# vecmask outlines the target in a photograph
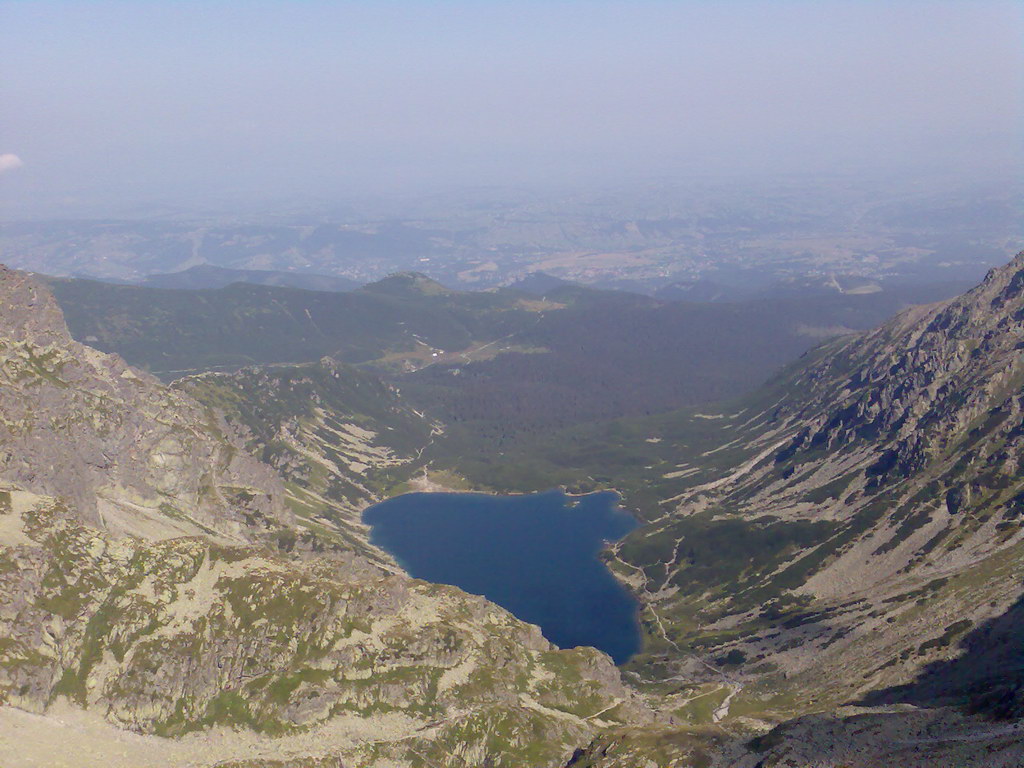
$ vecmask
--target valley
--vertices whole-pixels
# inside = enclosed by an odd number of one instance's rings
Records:
[[[44,305],[8,320],[22,373],[8,374],[53,413],[73,409],[81,440],[97,440],[97,460],[44,476],[10,463],[11,522],[3,527],[11,594],[25,601],[4,609],[6,703],[45,714],[57,697],[121,727],[167,737],[228,726],[260,733],[261,766],[303,764],[333,755],[372,764],[450,764],[623,766],[646,760],[676,765],[785,766],[799,743],[854,765],[884,765],[888,739],[897,738],[911,767],[996,755],[990,765],[1016,765],[1022,687],[1019,624],[1015,619],[1024,588],[1017,460],[1021,416],[1019,343],[1022,255],[961,297],[908,309],[877,328],[791,349],[789,364],[763,384],[738,385],[731,400],[630,389],[633,375],[600,379],[609,397],[581,387],[558,409],[525,395],[532,408],[464,410],[524,379],[519,358],[547,359],[553,353],[504,351],[486,360],[434,363],[410,372],[379,361],[406,342],[397,319],[356,325],[360,306],[439,319],[424,343],[478,349],[490,336],[516,342],[543,338],[509,330],[528,317],[555,351],[559,325],[604,314],[614,326],[628,317],[700,317],[685,306],[564,286],[539,312],[513,291],[466,296],[411,275],[380,285],[335,315],[364,336],[322,333],[366,354],[296,346],[313,360],[195,373],[165,385],[71,339],[44,287],[8,271],[9,306]],[[560,486],[577,493],[614,488],[641,525],[602,552],[603,563],[639,601],[641,648],[619,669],[593,649],[554,650],[538,631],[478,597],[411,579],[374,536],[362,513],[375,502],[421,488],[525,493]],[[126,465],[119,484],[92,490],[106,441],[150,432],[144,420],[90,421],[90,413],[125,401],[106,381],[189,414],[182,436],[215,433],[223,459],[193,485]],[[165,341],[144,331],[162,311],[145,288],[102,286],[125,293],[122,321],[83,300],[94,284],[53,283],[75,336],[101,329],[131,362],[132,349],[161,350]],[[287,735],[332,722],[342,712],[377,723],[387,713],[402,713],[410,727],[372,746],[333,738],[286,760]],[[141,669],[182,664],[178,700],[142,685]],[[868,318],[883,311],[873,294],[803,311]],[[249,663],[208,687],[193,669],[225,654]],[[641,344],[635,354],[669,361],[663,372],[685,377],[696,346],[648,353]],[[52,427],[36,426],[20,456],[54,456]],[[147,468],[197,453],[156,437]],[[60,655],[35,639],[47,616],[61,616]],[[758,307],[724,307],[741,321],[735,339],[765,321]],[[557,390],[558,370],[533,379],[536,391]],[[194,360],[211,359],[202,343],[179,345]],[[600,334],[608,360],[620,353],[613,335]],[[775,357],[745,362],[768,377]],[[202,318],[201,296],[177,298]],[[264,326],[283,341],[287,345],[289,326]],[[494,366],[515,359],[514,375]],[[149,587],[144,573],[166,574]],[[965,738],[936,738],[944,728]]]

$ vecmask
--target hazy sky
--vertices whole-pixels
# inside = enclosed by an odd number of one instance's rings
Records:
[[[1020,161],[1024,121],[1024,4],[1015,2],[830,2],[737,2],[362,2],[0,2],[0,197],[11,211],[28,205],[58,212],[83,203],[217,198],[327,197],[462,184],[589,182],[671,174],[943,169],[965,173]]]

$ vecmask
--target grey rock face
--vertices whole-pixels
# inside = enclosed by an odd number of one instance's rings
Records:
[[[155,378],[127,366],[118,356],[103,354],[70,339],[60,311],[48,290],[24,274],[0,267],[0,476],[37,492],[62,497],[88,522],[114,531],[153,537],[208,532],[244,541],[263,530],[279,526],[287,517],[282,504],[282,485],[276,474],[247,454],[220,416],[183,394],[166,389]]]

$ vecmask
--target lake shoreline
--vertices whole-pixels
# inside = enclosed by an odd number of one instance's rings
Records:
[[[389,498],[364,510],[364,522],[371,527],[371,543],[387,552],[414,578],[459,587],[467,592],[484,596],[520,619],[540,626],[546,638],[560,648],[594,646],[608,654],[620,665],[641,650],[640,601],[608,566],[603,553],[639,525],[636,518],[617,504],[621,497],[612,489],[573,494],[560,487],[532,493],[502,494],[464,490],[449,491],[421,490],[440,486],[432,483]]]

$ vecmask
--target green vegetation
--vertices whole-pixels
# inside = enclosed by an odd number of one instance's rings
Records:
[[[50,285],[76,338],[94,338],[91,344],[104,351],[117,352],[134,364],[173,380],[185,372],[262,363],[300,363],[316,361],[327,354],[345,362],[367,362],[397,351],[411,354],[424,345],[433,350],[460,351],[477,339],[494,340],[530,323],[535,314],[515,306],[517,297],[500,294],[453,294],[416,290],[387,282],[348,293],[307,291],[295,288],[233,284],[217,290],[175,290],[118,285],[82,280],[53,280]]]
[[[926,653],[931,649],[942,649],[948,647],[958,638],[964,634],[973,626],[973,622],[969,619],[965,619],[956,622],[946,627],[942,635],[924,642],[919,645],[917,652],[920,656]]]

